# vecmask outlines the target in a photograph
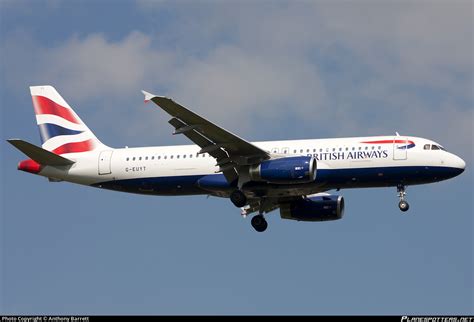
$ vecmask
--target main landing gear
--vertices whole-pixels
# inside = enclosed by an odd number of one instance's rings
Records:
[[[260,214],[255,216],[254,216],[251,221],[251,224],[254,229],[258,232],[263,232],[267,229],[268,225],[267,222],[262,214]]]
[[[247,198],[243,192],[239,190],[234,190],[230,195],[230,199],[233,204],[237,207],[242,208],[242,213],[241,213],[244,218],[246,217],[248,213],[247,211],[251,206],[244,207],[247,205]],[[264,197],[260,202],[260,209],[259,214],[254,216],[251,221],[252,227],[258,232],[263,232],[267,229],[268,225],[267,221],[263,215],[265,202]],[[254,211],[249,211],[252,212]]]
[[[244,207],[247,203],[247,198],[243,192],[239,190],[236,190],[231,193],[230,198],[231,202],[237,207],[239,208]]]
[[[406,187],[403,185],[399,185],[398,184],[397,189],[398,196],[400,200],[398,205],[400,210],[403,212],[404,212],[408,211],[409,207],[409,205],[407,201],[405,200],[406,194]]]

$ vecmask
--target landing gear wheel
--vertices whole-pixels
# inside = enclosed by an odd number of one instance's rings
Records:
[[[403,185],[401,184],[397,186],[397,191],[399,199],[399,209],[403,212],[404,212],[408,211],[409,207],[409,205],[407,201],[405,200],[406,196],[406,187]]]
[[[267,229],[268,225],[263,215],[257,215],[252,218],[251,223],[254,229],[258,232],[263,232]]]
[[[408,211],[409,207],[408,201],[407,203],[405,200],[401,200],[399,203],[399,209],[403,212],[404,212]]]
[[[236,190],[232,192],[230,196],[230,199],[235,206],[239,208],[244,207],[247,203],[247,199],[245,195],[242,191],[238,190]]]

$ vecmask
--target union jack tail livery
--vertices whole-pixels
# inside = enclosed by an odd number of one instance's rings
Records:
[[[79,117],[69,105],[52,86],[33,86],[30,87],[37,124],[39,128],[42,145],[42,148],[57,154],[75,153],[92,151],[100,147],[105,147]]]

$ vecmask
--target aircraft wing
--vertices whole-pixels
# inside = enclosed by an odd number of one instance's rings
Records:
[[[264,200],[263,201],[257,198],[253,198],[255,199],[250,199],[248,205],[245,206],[241,208],[241,213],[243,216],[247,216],[253,213],[259,212],[264,213],[268,213],[275,210],[279,208],[280,206],[278,198],[268,198]]]
[[[169,98],[154,95],[145,91],[141,91],[145,96],[145,102],[152,101],[160,107],[173,118],[168,122],[175,128],[174,134],[183,134],[196,144],[201,147],[200,153],[208,153],[216,159],[219,167],[219,171],[223,172],[228,181],[231,182],[237,179],[237,172],[239,167],[249,165],[256,164],[262,161],[271,158],[269,152],[262,150],[249,142],[222,128],[193,112]]]

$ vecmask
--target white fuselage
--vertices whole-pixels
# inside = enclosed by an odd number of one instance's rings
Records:
[[[429,146],[434,145],[440,147],[437,143],[423,138],[398,136],[379,136],[372,137],[254,142],[255,146],[271,153],[274,158],[297,155],[312,156],[316,157],[318,175],[313,185],[305,185],[308,193],[338,188],[348,188],[378,186],[392,186],[400,183],[419,184],[443,180],[457,175],[456,169],[465,169],[464,161],[455,155],[442,149],[431,150]],[[71,167],[60,168],[47,166],[42,169],[39,174],[53,179],[129,192],[170,195],[205,193],[212,194],[212,187],[204,190],[198,188],[198,180],[205,176],[224,176],[218,172],[215,159],[206,153],[198,154],[200,148],[195,145],[111,149],[99,150],[83,153],[71,153],[63,156],[77,162]],[[272,189],[279,189],[274,184]],[[219,187],[216,192],[223,190]]]

